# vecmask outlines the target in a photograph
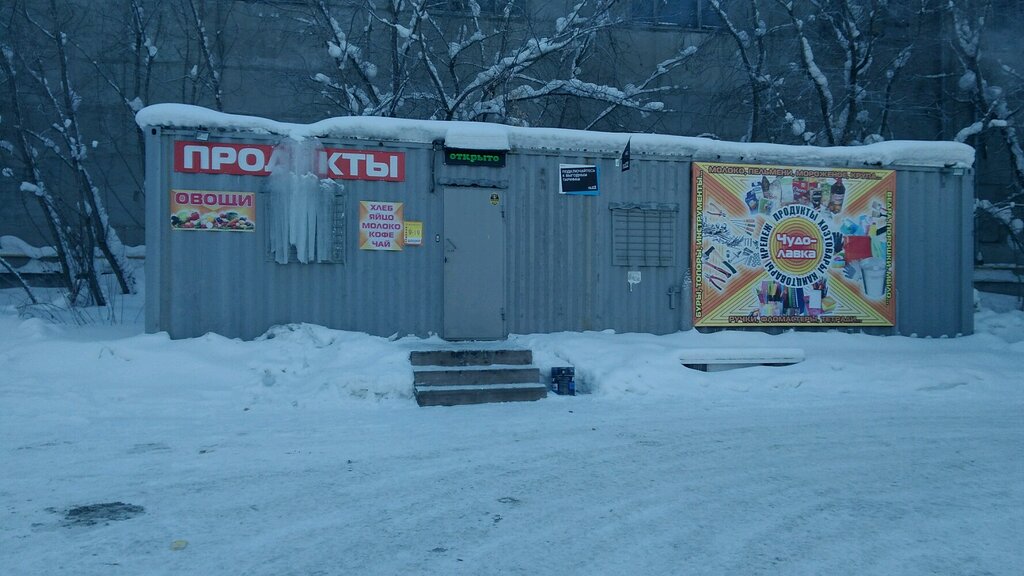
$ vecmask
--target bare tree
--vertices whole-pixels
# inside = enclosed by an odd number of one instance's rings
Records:
[[[23,173],[22,191],[33,193],[39,201],[55,243],[64,281],[69,289],[72,303],[78,302],[79,282],[84,280],[90,301],[98,305],[106,304],[93,251],[98,251],[108,264],[123,294],[135,290],[132,271],[126,266],[124,250],[117,233],[110,224],[101,192],[92,173],[89,158],[90,149],[96,146],[85,137],[80,120],[80,109],[83,99],[71,80],[71,60],[68,53],[69,36],[63,29],[69,13],[54,0],[50,0],[47,13],[48,23],[22,5],[18,26],[27,26],[38,32],[39,50],[48,45],[51,51],[45,54],[35,51],[32,62],[9,45],[4,46],[3,70],[11,95],[12,108],[16,122],[15,130]],[[77,194],[73,202],[63,201],[50,192],[36,145],[40,145],[71,174]],[[38,111],[31,119],[25,117],[23,102],[28,89],[18,81],[18,70],[25,72],[36,88],[32,98]],[[69,226],[65,213],[78,220],[78,227]]]
[[[198,40],[203,65],[208,73],[207,79],[208,85],[213,94],[215,106],[218,111],[223,110],[223,95],[221,85],[221,76],[222,70],[213,49],[207,30],[204,17],[200,12],[195,0],[186,0],[188,12],[191,17]]]
[[[991,1],[971,2],[950,0],[949,6],[952,17],[953,33],[952,43],[957,55],[962,71],[958,84],[960,91],[966,94],[974,114],[973,122],[960,130],[954,139],[959,142],[965,142],[971,137],[988,130],[996,130],[1002,137],[1011,159],[1011,168],[1017,190],[1007,199],[1012,201],[1020,197],[1024,188],[1024,155],[1014,121],[1020,104],[1013,105],[1008,101],[1009,92],[1003,87],[989,81],[984,61],[982,46],[987,19],[991,14]],[[999,68],[1008,80],[1019,83],[1024,79],[1010,65],[1004,65]]]
[[[797,45],[796,52],[817,106],[817,111],[809,116],[820,122],[821,130],[804,135],[806,140],[832,146],[865,143],[884,139],[887,132],[894,85],[912,55],[912,45],[908,44],[898,48],[889,58],[881,75],[875,72],[881,41],[887,29],[888,3],[884,0],[810,0],[803,6],[792,0],[775,0],[777,4],[789,18]],[[803,110],[789,110],[789,121],[798,127],[804,124]],[[831,78],[820,63],[821,58],[838,61]],[[872,111],[879,117],[878,123],[872,122]],[[873,110],[868,106],[870,99],[876,102]]]
[[[63,283],[69,291],[71,303],[77,302],[79,290],[78,278],[86,277],[91,290],[99,291],[98,279],[87,255],[80,243],[72,237],[72,229],[65,224],[65,219],[54,198],[49,191],[37,162],[37,148],[30,143],[35,140],[43,140],[26,126],[21,104],[22,94],[15,69],[15,53],[10,45],[1,46],[3,58],[0,62],[10,94],[15,140],[22,165],[23,177],[20,189],[33,194],[44,214],[49,231],[52,237],[60,266]],[[4,149],[13,153],[14,147]]]
[[[219,111],[224,110],[223,76],[225,69],[224,49],[221,25],[230,17],[235,2],[208,2],[201,0],[176,0],[172,2],[159,2],[151,6],[157,11],[165,10],[171,18],[170,51],[176,54],[176,60],[180,63],[182,72],[176,79],[180,82],[181,91],[176,100],[187,103],[210,105]]]
[[[1024,77],[1009,63],[996,64],[989,61],[983,46],[992,11],[992,1],[971,2],[960,0],[949,0],[948,8],[951,14],[952,32],[951,42],[961,69],[958,88],[970,106],[972,121],[957,132],[954,140],[961,142],[975,142],[984,135],[997,135],[1007,155],[1009,171],[1012,175],[1012,183],[1001,198],[977,200],[976,210],[983,213],[1004,230],[1008,244],[1018,262],[1024,259],[1024,221],[1018,211],[1020,202],[1024,195],[1024,155],[1016,125],[1017,115],[1024,103],[1020,97],[1024,91]],[[1003,82],[1009,82],[1014,85],[1008,88]]]
[[[88,155],[88,144],[82,133],[78,112],[80,97],[72,84],[69,73],[69,61],[66,49],[68,36],[61,28],[61,15],[55,0],[50,0],[52,20],[52,29],[48,29],[37,22],[31,20],[42,34],[51,40],[56,48],[60,87],[60,95],[55,95],[45,75],[43,63],[37,60],[35,69],[29,68],[30,73],[37,81],[45,93],[61,125],[56,129],[66,144],[67,153],[60,158],[74,170],[76,180],[83,200],[83,210],[91,238],[108,262],[123,293],[128,294],[134,290],[134,277],[125,264],[124,248],[116,231],[110,226],[107,212],[98,187],[86,162]]]
[[[118,82],[113,72],[100,63],[100,59],[95,52],[96,46],[84,46],[73,38],[69,38],[68,42],[73,45],[116,95],[126,114],[133,116],[149,102],[153,77],[153,67],[158,51],[153,28],[159,26],[159,12],[151,13],[147,11],[140,0],[129,0],[124,26],[128,30],[127,57],[130,61],[131,76],[124,82]],[[138,148],[143,149],[144,134],[137,126]]]
[[[750,114],[747,132],[741,139],[745,141],[760,141],[768,138],[766,123],[767,118],[780,97],[776,90],[781,80],[772,76],[768,69],[768,56],[767,37],[769,30],[758,0],[749,0],[749,17],[753,25],[751,31],[741,28],[737,23],[736,14],[730,14],[720,0],[710,0],[710,5],[718,14],[724,24],[724,28],[736,45],[736,53],[746,77],[750,99]]]
[[[646,113],[663,111],[664,106],[651,97],[671,89],[655,83],[693,55],[696,49],[687,48],[656,66],[643,80],[620,87],[589,81],[583,64],[596,35],[618,22],[611,12],[616,0],[583,0],[547,24],[524,13],[518,1],[508,0],[501,11],[484,19],[479,3],[469,0],[464,12],[437,19],[432,13],[437,3],[426,0],[388,0],[382,9],[368,1],[364,9],[348,14],[349,25],[345,28],[324,0],[312,0],[313,13],[323,34],[335,70],[312,77],[321,85],[321,94],[346,114],[421,117],[449,120],[480,120],[527,125],[538,116],[539,107],[531,107],[531,103],[566,96],[602,104],[587,126],[592,126],[618,107]],[[389,38],[382,55],[375,59],[376,52],[380,38]],[[379,27],[385,34],[374,34]]]

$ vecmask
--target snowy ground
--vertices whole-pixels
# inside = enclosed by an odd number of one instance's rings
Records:
[[[533,348],[540,366],[574,364],[585,395],[528,403],[421,409],[413,403],[408,351],[435,343],[407,337],[395,341],[306,325],[279,328],[262,340],[243,342],[214,336],[172,342],[164,334],[142,335],[136,299],[121,304],[112,326],[97,313],[86,327],[15,315],[16,291],[1,292],[0,318],[0,573],[20,575],[198,574],[293,575],[373,574],[1021,574],[1024,558],[1024,391],[1020,374],[1024,342],[1024,316],[1006,300],[987,296],[976,316],[977,335],[955,339],[884,338],[845,334],[682,333],[666,336],[596,333],[515,336],[511,343]],[[690,347],[769,346],[804,348],[808,360],[798,365],[700,373],[679,366],[679,350]],[[71,513],[78,506],[123,502],[118,521]]]

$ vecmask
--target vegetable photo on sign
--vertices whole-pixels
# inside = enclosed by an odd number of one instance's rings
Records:
[[[171,228],[175,230],[195,230],[241,232],[255,232],[255,193],[202,191],[192,190],[171,190],[170,219]]]

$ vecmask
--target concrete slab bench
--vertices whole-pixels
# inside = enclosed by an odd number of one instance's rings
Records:
[[[801,362],[806,358],[803,349],[793,348],[691,348],[680,352],[680,363],[687,368],[704,371],[715,371],[736,368],[762,365],[771,366],[781,366],[790,365]]]

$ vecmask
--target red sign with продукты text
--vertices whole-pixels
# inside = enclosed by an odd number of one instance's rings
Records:
[[[243,144],[216,142],[176,141],[174,147],[174,171],[184,173],[219,174],[265,176],[270,175],[269,167],[275,146],[264,144]],[[320,176],[333,179],[404,182],[404,152],[326,148],[322,151],[318,167]]]

